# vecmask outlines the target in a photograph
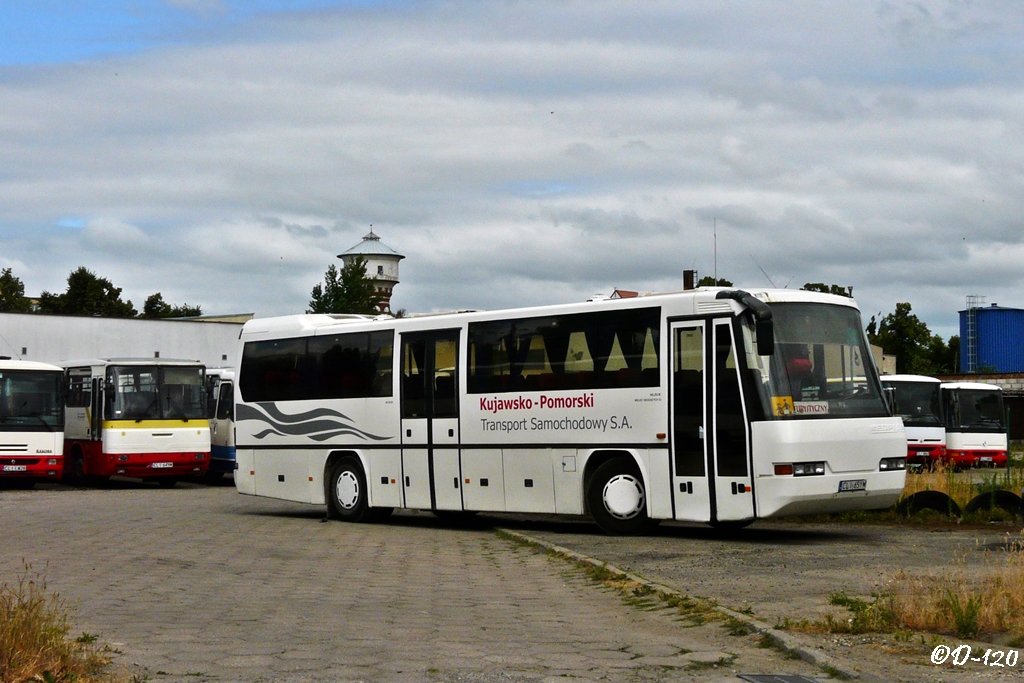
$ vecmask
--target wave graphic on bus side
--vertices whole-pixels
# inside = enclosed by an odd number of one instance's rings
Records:
[[[236,421],[253,420],[267,424],[270,428],[254,434],[253,438],[262,439],[270,435],[285,436],[305,436],[315,441],[324,441],[337,436],[350,435],[376,441],[388,440],[393,437],[376,435],[356,428],[349,417],[337,411],[321,408],[295,414],[288,414],[281,412],[274,403],[259,403],[252,405],[238,404],[236,411]]]

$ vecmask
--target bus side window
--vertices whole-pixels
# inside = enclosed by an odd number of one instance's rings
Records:
[[[229,420],[233,419],[233,384],[229,382],[221,382],[217,406],[216,419],[223,420]]]

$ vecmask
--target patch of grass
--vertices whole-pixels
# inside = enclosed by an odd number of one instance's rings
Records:
[[[0,584],[0,681],[41,681],[45,683],[111,683],[126,679],[108,671],[110,661],[107,648],[96,646],[97,636],[86,633],[75,639],[70,638],[71,622],[67,605],[59,595],[48,590],[45,578],[33,571],[31,565],[26,564],[16,582]]]
[[[831,665],[822,665],[821,668],[822,672],[831,677],[840,680],[850,680],[851,676]]]
[[[717,661],[696,661],[688,663],[683,669],[687,671],[703,671],[731,666],[738,657],[734,655],[720,657]]]
[[[731,616],[726,618],[725,622],[723,626],[728,634],[732,636],[745,636],[749,634],[751,630],[747,623]]]

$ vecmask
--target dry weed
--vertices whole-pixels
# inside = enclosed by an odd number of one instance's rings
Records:
[[[47,683],[75,682],[80,683],[112,682],[121,679],[105,671],[110,663],[106,648],[96,645],[94,636],[86,634],[76,640],[69,639],[71,625],[68,607],[59,595],[49,591],[44,577],[33,572],[31,565],[25,564],[22,573],[13,585],[6,583],[0,585],[0,682],[40,681]]]

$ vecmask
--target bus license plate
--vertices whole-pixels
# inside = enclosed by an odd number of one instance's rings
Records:
[[[7,472],[27,472],[27,465],[4,465],[2,471]]]
[[[860,491],[866,490],[867,480],[863,479],[851,480],[840,481],[839,486],[839,492]]]
[[[152,462],[151,467],[155,469],[168,468],[173,468],[173,462],[158,462],[153,464]]]

